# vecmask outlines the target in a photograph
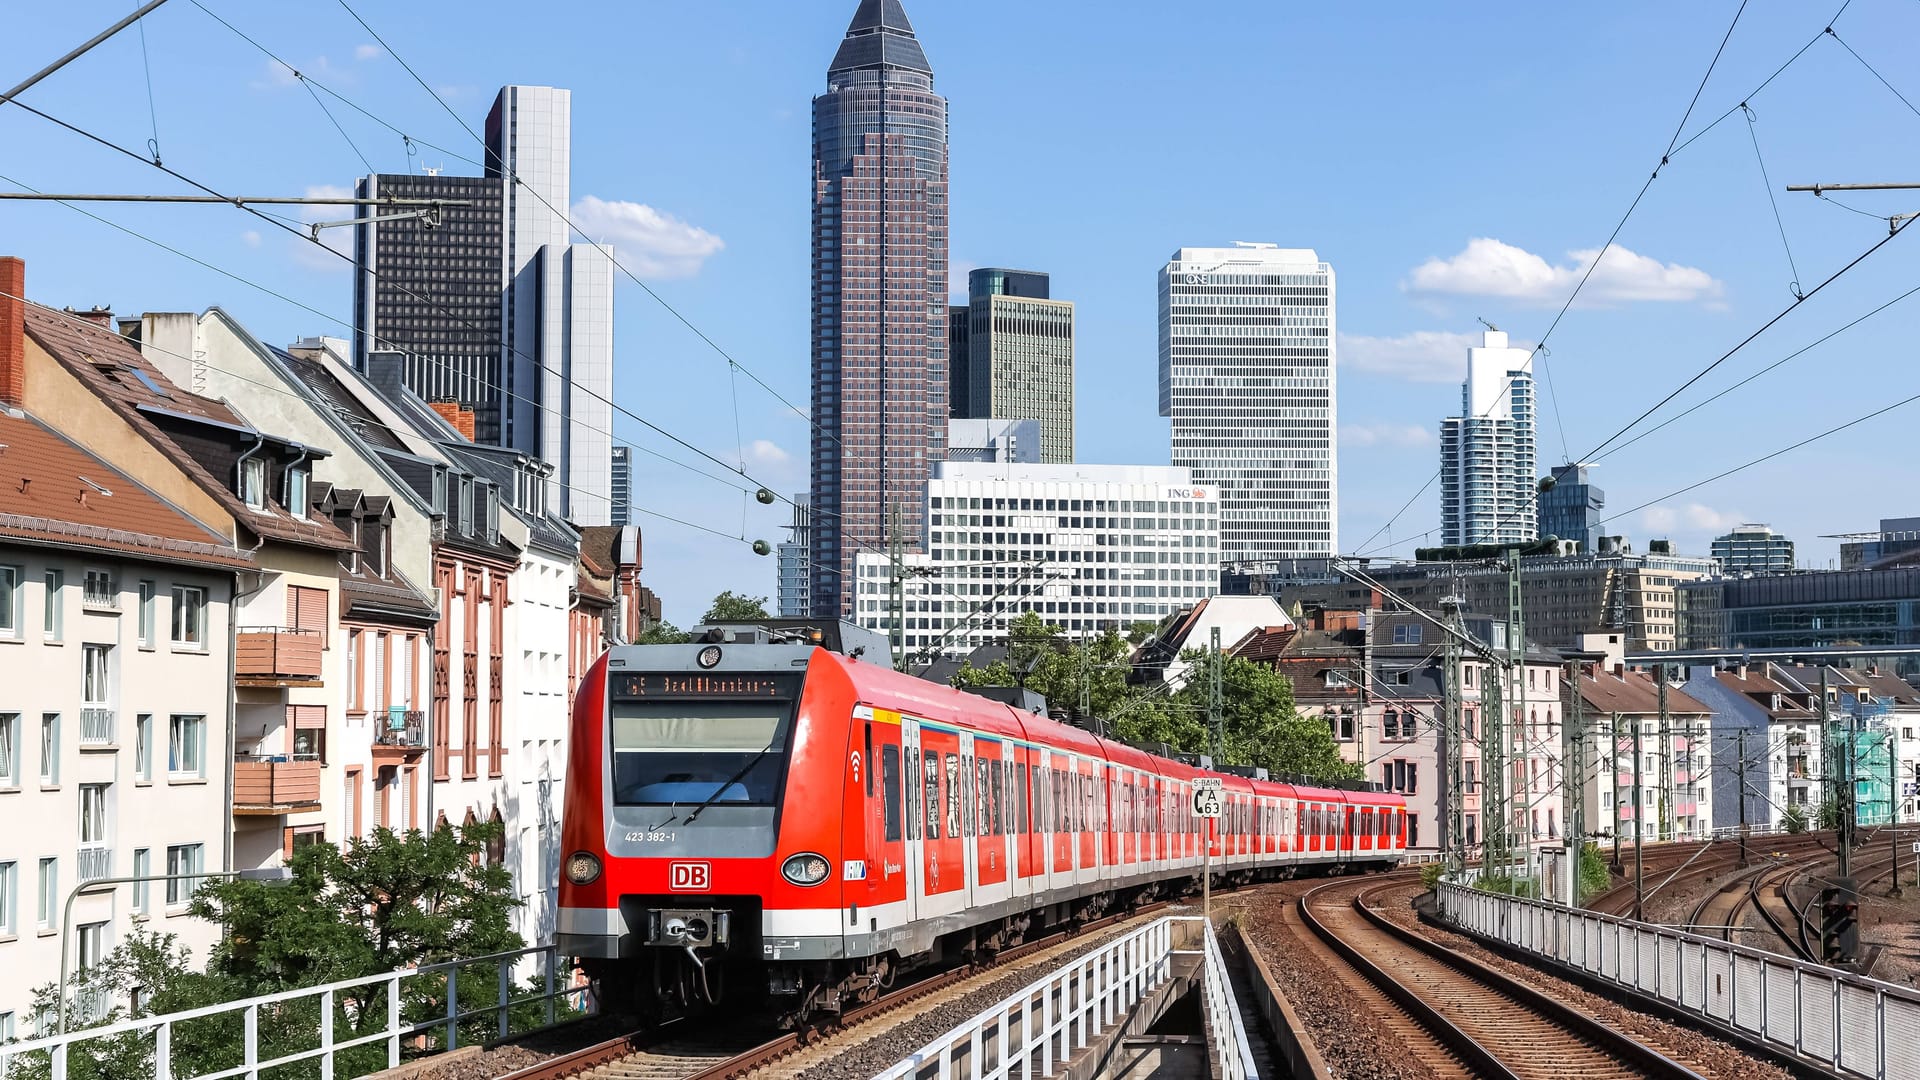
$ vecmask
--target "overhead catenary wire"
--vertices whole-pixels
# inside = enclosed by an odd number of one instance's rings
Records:
[[[1789,287],[1796,297],[1801,295],[1798,272],[1784,225],[1757,138],[1757,114],[1743,102],[1742,107],[1748,123],[1748,131],[1763,182],[1763,188],[1767,196],[1786,255],[1792,277]]]

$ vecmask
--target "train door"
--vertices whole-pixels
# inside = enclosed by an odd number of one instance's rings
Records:
[[[920,918],[921,898],[924,892],[924,856],[925,842],[922,835],[927,812],[922,775],[919,722],[904,716],[901,722],[903,805],[906,835],[902,863],[906,879],[907,917],[910,921]]]
[[[1079,811],[1078,829],[1076,833],[1078,870],[1076,881],[1085,884],[1097,879],[1099,867],[1098,835],[1102,828],[1098,792],[1101,768],[1098,762],[1088,759],[1076,762],[1075,792]]]
[[[1010,896],[1008,846],[1006,826],[1008,796],[1005,783],[1006,745],[1001,739],[974,736],[971,775],[974,785],[974,798],[969,805],[973,810],[975,867],[973,897],[975,904],[993,903]]]
[[[1073,755],[1049,749],[1048,756],[1049,797],[1051,805],[1050,871],[1054,876],[1051,882],[1057,887],[1073,881],[1074,860],[1073,847],[1077,800],[1072,794],[1071,778],[1076,775]]]
[[[959,802],[955,812],[959,818],[962,853],[965,869],[967,907],[973,907],[973,894],[979,883],[979,862],[976,841],[978,833],[977,810],[982,794],[977,785],[974,768],[975,758],[975,736],[969,732],[962,732],[959,736],[961,751],[955,786],[959,794]]]
[[[966,909],[967,864],[961,808],[963,801],[960,734],[943,728],[921,728],[922,801],[925,811],[923,838],[923,916],[956,913]]]
[[[864,834],[861,852],[844,855],[842,871],[846,901],[870,910],[868,926],[861,928],[869,932],[906,923],[905,833],[902,800],[901,730],[899,714],[877,709],[859,723],[861,745],[857,750],[855,783],[864,806]]]
[[[1022,895],[1035,889],[1034,878],[1041,873],[1038,854],[1037,791],[1034,782],[1037,754],[1031,745],[1020,744],[1013,748],[1013,760],[1010,766],[1014,773],[1015,807],[1018,823],[1016,839],[1017,857],[1018,890]]]

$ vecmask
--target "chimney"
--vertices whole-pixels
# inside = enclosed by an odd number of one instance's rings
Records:
[[[437,401],[430,403],[430,407],[456,429],[467,441],[473,441],[475,434],[475,416],[472,409],[451,401]]]
[[[1612,669],[1612,673],[1617,677],[1624,681],[1625,669],[1624,663],[1620,661],[1614,661]]]
[[[64,310],[69,314],[112,332],[115,328],[113,315],[110,308],[97,305],[88,311],[77,311],[69,306]]]
[[[161,371],[173,384],[199,392],[205,387],[205,380],[199,377],[203,360],[197,347],[198,320],[192,313],[180,312],[143,313],[139,322],[138,340],[143,358]]]
[[[404,354],[396,351],[370,351],[366,357],[364,374],[376,389],[390,400],[396,401],[400,398],[403,387],[403,372]]]
[[[0,405],[20,406],[24,404],[25,380],[24,308],[24,262],[19,256],[0,257]]]

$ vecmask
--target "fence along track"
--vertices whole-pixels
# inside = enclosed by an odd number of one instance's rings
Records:
[[[1365,903],[1383,887],[1336,884],[1315,889],[1300,900],[1301,918],[1346,960],[1378,985],[1404,1012],[1478,1075],[1506,1078],[1661,1078],[1665,1080],[1702,1080],[1693,1070],[1557,1001],[1385,919]]]

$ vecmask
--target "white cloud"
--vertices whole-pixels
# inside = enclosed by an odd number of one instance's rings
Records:
[[[1402,287],[1413,292],[1501,297],[1529,303],[1554,304],[1564,301],[1599,255],[1597,249],[1569,251],[1570,264],[1554,265],[1541,256],[1496,239],[1477,236],[1459,254],[1447,259],[1433,258],[1415,268]],[[1639,301],[1715,302],[1723,295],[1724,285],[1702,269],[1659,261],[1616,245],[1608,249],[1580,294],[1582,303],[1593,305]]]
[[[345,271],[351,267],[352,231],[350,227],[340,226],[320,231],[321,246],[348,258],[344,259],[328,253],[304,237],[288,237],[287,242],[292,245],[293,259],[297,264],[309,269],[327,271]],[[347,204],[302,205],[300,215],[307,222],[342,220],[353,217],[353,207]],[[304,192],[307,198],[349,198],[354,194],[350,189],[336,185],[312,185]]]
[[[354,53],[356,60],[364,62],[374,60],[384,55],[384,51],[380,46],[370,43],[364,43],[357,46]]]
[[[262,243],[262,235],[256,230],[247,230],[242,233],[242,240],[248,246],[254,248],[260,247]]]
[[[972,270],[979,268],[977,263],[959,260],[950,260],[949,271],[949,303],[965,305],[969,298],[969,276]]]
[[[724,242],[717,235],[641,203],[629,201],[610,201],[588,196],[574,202],[570,212],[575,226],[592,241],[611,244],[622,263],[640,277],[654,279],[688,277],[698,273],[706,259],[724,249]]]
[[[1723,532],[1745,522],[1747,518],[1740,511],[1723,511],[1698,503],[1688,503],[1677,508],[1659,504],[1648,508],[1643,512],[1643,523],[1653,533],[1668,533],[1679,530]]]
[[[790,460],[790,455],[778,445],[768,439],[755,439],[747,447],[748,456],[757,462],[770,465],[783,464]]]
[[[1393,337],[1379,337],[1343,334],[1338,335],[1337,365],[1342,372],[1356,371],[1419,382],[1447,383],[1461,381],[1465,376],[1467,348],[1481,343],[1479,334],[1443,331],[1416,331]],[[1527,347],[1526,343],[1514,342],[1518,347]]]
[[[1406,447],[1421,447],[1433,443],[1433,436],[1427,429],[1419,425],[1384,424],[1344,424],[1340,426],[1339,435],[1341,445],[1351,447],[1391,446]]]
[[[330,85],[351,85],[355,81],[350,71],[337,69],[326,55],[321,55],[306,63],[293,62],[294,70]],[[260,90],[274,90],[291,88],[299,85],[300,80],[288,66],[274,60],[267,60],[260,76],[250,82],[251,89]]]

